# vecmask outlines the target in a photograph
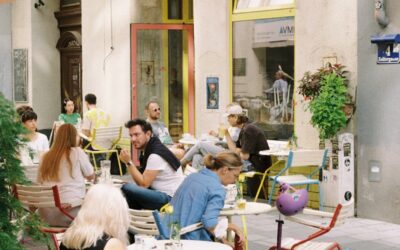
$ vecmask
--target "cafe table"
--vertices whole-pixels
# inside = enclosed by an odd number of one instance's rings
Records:
[[[179,240],[182,244],[182,250],[232,250],[232,248],[227,245],[220,243],[208,241],[188,240]],[[165,246],[172,241],[169,240],[159,240],[157,241],[156,242],[156,248],[152,248],[150,249],[160,250],[173,249]],[[142,250],[137,245],[133,244],[128,246],[127,250]]]
[[[244,209],[240,209],[235,205],[228,206],[230,205],[228,205],[221,211],[220,216],[226,216],[228,217],[228,221],[231,222],[231,218],[232,216],[243,215],[256,215],[270,212],[276,210],[275,207],[271,207],[271,205],[265,203],[255,202],[246,202],[245,208]]]
[[[265,203],[253,202],[246,202],[245,208],[243,209],[238,208],[236,205],[226,205],[222,211],[221,210],[220,216],[225,216],[228,218],[228,222],[231,223],[232,221],[232,216],[242,216],[242,219],[244,234],[247,235],[247,227],[245,217],[245,215],[256,215],[266,213],[268,213],[276,210],[276,208],[275,207],[271,207],[271,205]],[[229,240],[233,239],[230,233],[228,233],[228,240]]]

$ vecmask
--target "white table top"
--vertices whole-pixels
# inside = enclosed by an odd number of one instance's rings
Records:
[[[272,149],[268,150],[263,150],[258,153],[261,155],[277,156],[280,157],[287,157],[289,154],[290,150],[288,149]]]
[[[179,241],[183,244],[182,250],[203,250],[207,249],[212,250],[232,250],[232,248],[227,245],[220,243],[207,241],[189,240],[183,240]],[[153,249],[160,250],[165,250],[165,243],[171,242],[168,240],[160,240],[158,241],[157,242],[157,248],[153,248]],[[128,246],[127,250],[136,250],[135,245],[136,244],[131,244],[133,245]]]
[[[223,209],[220,214],[222,216],[245,215],[249,215],[253,214],[254,215],[258,214],[267,213],[275,210],[275,208],[272,208],[269,204],[256,202],[246,202],[246,204],[245,209],[239,209],[235,207],[235,206],[231,208]]]
[[[202,138],[198,139],[197,139],[193,137],[183,138],[179,139],[179,143],[180,143],[188,145],[195,145],[196,143],[200,141],[212,143],[217,143],[221,141],[216,137],[210,136]]]
[[[184,144],[191,145],[195,145],[198,141],[197,139],[193,138],[182,138],[177,142]]]

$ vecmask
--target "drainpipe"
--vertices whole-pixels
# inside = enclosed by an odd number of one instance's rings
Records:
[[[386,8],[386,0],[375,0],[375,13],[374,11],[375,18],[379,25],[383,28],[384,28],[389,24],[389,20],[387,16],[386,15],[385,6]]]

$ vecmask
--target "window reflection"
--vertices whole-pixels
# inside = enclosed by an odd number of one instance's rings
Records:
[[[294,74],[294,46],[293,39],[294,27],[293,18],[283,18],[279,19],[267,19],[263,20],[235,22],[233,26],[233,101],[240,103],[242,107],[248,109],[249,118],[257,123],[266,132],[268,139],[288,139],[293,134],[293,96],[294,82],[292,77]]]

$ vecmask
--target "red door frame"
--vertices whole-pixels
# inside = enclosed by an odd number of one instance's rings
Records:
[[[189,133],[194,134],[194,118],[195,120],[194,111],[195,98],[194,91],[194,36],[193,25],[177,24],[131,24],[131,91],[132,95],[131,106],[131,114],[132,118],[136,118],[138,114],[137,107],[137,70],[136,72],[137,65],[136,61],[137,51],[137,34],[138,30],[186,30],[188,33],[188,100],[188,110],[187,114],[183,114],[188,116],[188,123]]]

